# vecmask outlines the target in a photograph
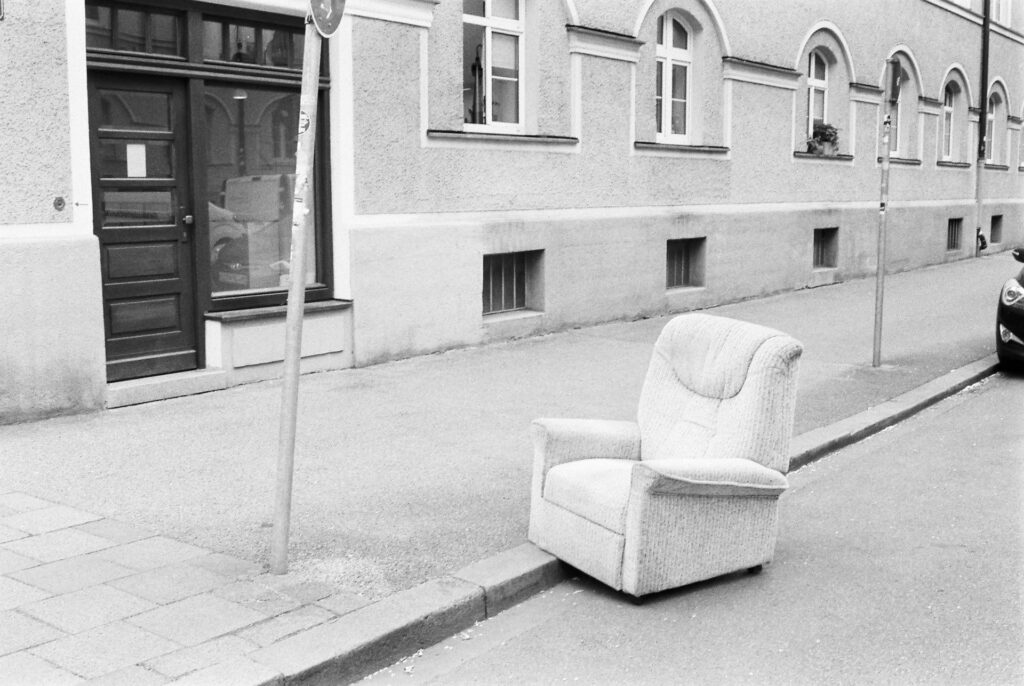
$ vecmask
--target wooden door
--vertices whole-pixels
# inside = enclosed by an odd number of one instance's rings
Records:
[[[194,369],[198,366],[193,210],[190,190],[189,153],[185,81],[90,72],[89,91],[94,212],[94,229],[99,239],[101,254],[108,381],[113,381]]]

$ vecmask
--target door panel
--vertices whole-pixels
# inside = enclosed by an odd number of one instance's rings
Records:
[[[189,177],[185,87],[182,81],[149,77],[144,79],[91,72],[89,78],[94,200],[94,228],[101,246],[108,380],[112,381],[197,368],[198,362],[192,225],[185,222],[192,214]]]

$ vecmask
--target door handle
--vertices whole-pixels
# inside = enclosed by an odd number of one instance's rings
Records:
[[[187,227],[190,227],[194,225],[194,216],[191,214],[186,214],[182,216],[181,223],[184,225],[181,233],[181,242],[188,242],[190,238],[189,232]]]

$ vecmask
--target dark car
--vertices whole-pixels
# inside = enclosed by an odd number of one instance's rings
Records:
[[[996,348],[999,361],[1005,367],[1013,367],[1024,370],[1024,269],[1014,277],[1010,279],[1003,285],[999,300],[997,314]],[[1024,248],[1017,248],[1012,251],[1013,257],[1019,262],[1024,263]]]

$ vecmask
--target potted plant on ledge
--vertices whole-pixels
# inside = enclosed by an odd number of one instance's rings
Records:
[[[836,156],[838,153],[838,146],[839,136],[838,129],[833,125],[821,122],[816,122],[813,127],[812,137],[807,140],[807,152],[810,153],[823,156]]]

